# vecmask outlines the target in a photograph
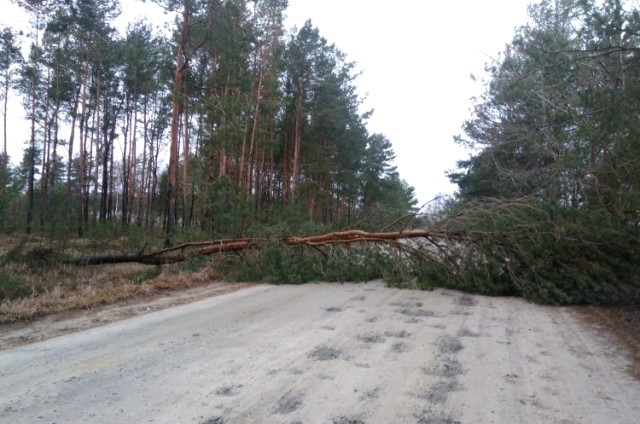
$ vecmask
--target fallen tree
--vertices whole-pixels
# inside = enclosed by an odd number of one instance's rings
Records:
[[[269,243],[267,238],[244,238],[242,239],[224,239],[208,241],[188,242],[179,245],[148,253],[141,252],[133,254],[107,255],[76,258],[65,258],[61,262],[68,265],[84,266],[105,264],[136,263],[151,265],[160,265],[178,263],[197,256],[203,256],[225,252],[246,250]],[[450,233],[445,234],[441,231],[419,230],[388,232],[368,232],[360,230],[342,231],[303,237],[289,237],[281,239],[279,243],[283,246],[304,246],[317,247],[335,244],[368,243],[391,243],[399,240],[436,237],[445,237],[449,239],[462,239],[465,235]]]
[[[542,303],[560,304],[599,303],[639,298],[640,286],[637,269],[640,258],[640,227],[577,208],[561,207],[534,197],[516,199],[486,199],[458,205],[442,214],[439,219],[432,219],[421,229],[372,232],[355,229],[305,236],[289,236],[278,238],[247,238],[189,242],[176,246],[152,252],[64,259],[62,263],[74,265],[92,265],[136,262],[151,265],[173,264],[224,252],[238,253],[223,274],[242,280],[259,280],[300,283],[314,280],[343,281],[383,277],[392,283],[402,285],[412,280],[412,287],[429,288],[440,286],[491,295],[516,295]]]
[[[85,257],[81,258],[68,258],[61,260],[61,263],[68,265],[86,266],[93,265],[109,264],[132,263],[139,263],[149,265],[160,265],[171,264],[185,261],[196,256],[202,256],[231,251],[238,251],[248,249],[258,244],[261,240],[253,239],[241,239],[237,240],[219,240],[213,241],[191,242],[153,252],[147,253],[142,252],[134,254],[110,255]],[[200,247],[194,251],[190,249],[194,247]],[[173,253],[179,251],[181,253]]]

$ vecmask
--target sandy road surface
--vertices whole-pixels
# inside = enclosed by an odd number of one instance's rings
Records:
[[[640,423],[640,383],[626,374],[627,360],[608,340],[580,320],[571,309],[539,307],[520,300],[479,297],[442,290],[429,292],[389,289],[378,283],[360,284],[312,284],[301,286],[258,286],[32,344],[0,351],[0,423],[339,423]]]

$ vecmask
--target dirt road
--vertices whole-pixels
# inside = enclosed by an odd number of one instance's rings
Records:
[[[390,289],[379,283],[359,284],[312,284],[301,286],[256,286],[32,344],[0,351],[0,423],[339,423],[640,423],[640,382],[627,375],[628,359],[609,340],[578,318],[571,309],[540,307],[521,300],[480,297],[442,290],[430,292]]]

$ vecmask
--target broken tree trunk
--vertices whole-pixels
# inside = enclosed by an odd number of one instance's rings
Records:
[[[461,233],[454,233],[439,231],[434,231],[428,229],[424,230],[417,230],[393,232],[367,232],[360,230],[353,230],[341,232],[336,232],[313,236],[303,237],[289,237],[282,240],[282,244],[287,246],[302,245],[315,246],[342,243],[375,242],[387,242],[408,239],[420,238],[441,237],[445,236],[449,239],[459,239],[465,236]]]
[[[190,258],[224,252],[245,250],[267,244],[268,240],[264,239],[246,238],[248,239],[237,239],[191,242],[149,253],[145,253],[98,256],[62,260],[64,264],[81,266],[105,264],[130,263],[139,263],[151,265],[161,265],[181,262]],[[350,230],[303,237],[287,237],[278,242],[284,246],[305,246],[315,247],[333,244],[372,243],[394,243],[400,240],[421,238],[444,237],[451,239],[462,239],[467,236],[462,233],[455,233],[432,230],[417,230],[393,232],[369,232],[358,230]]]
[[[238,251],[248,249],[257,243],[247,238],[242,240],[225,240],[205,242],[198,242],[186,243],[182,245],[146,254],[142,253],[134,254],[110,255],[89,257],[73,259],[64,259],[61,263],[71,265],[82,266],[106,264],[131,263],[138,263],[150,265],[161,265],[182,262],[192,257],[212,254],[230,251]],[[206,246],[192,251],[186,251],[187,248],[196,246]],[[178,251],[179,249],[183,252],[164,255],[167,253]]]

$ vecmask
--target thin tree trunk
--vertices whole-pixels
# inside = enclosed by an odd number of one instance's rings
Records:
[[[290,125],[288,122],[285,124],[284,139],[284,154],[282,174],[282,178],[281,199],[283,204],[286,205],[288,201],[290,191],[291,183],[291,163],[292,159],[291,146],[291,138],[292,138]]]
[[[109,121],[109,116],[106,112],[109,106],[105,103],[105,112],[104,123],[103,140],[102,163],[102,180],[101,195],[99,219],[101,223],[105,223],[107,219],[109,176],[109,160],[111,151],[107,128]]]
[[[75,129],[76,125],[78,108],[79,104],[79,99],[81,87],[77,87],[76,94],[74,98],[74,104],[72,113],[72,117],[70,133],[68,144],[68,153],[67,176],[67,204],[66,206],[67,216],[69,216],[70,209],[69,208],[71,204],[72,200],[71,177],[73,166],[73,153],[75,137]]]
[[[184,49],[187,41],[190,9],[189,2],[185,0],[182,16],[183,21],[181,29],[177,55],[177,63],[176,72],[174,80],[172,113],[170,143],[170,150],[167,187],[167,204],[166,229],[166,235],[165,244],[168,246],[172,244],[173,230],[177,216],[177,181],[178,149],[181,90],[183,82],[183,72],[185,72],[187,66]]]
[[[115,178],[114,180],[115,159],[114,161],[115,154],[113,145],[115,137],[116,136],[112,136],[110,143],[111,147],[111,151],[109,159],[109,174],[111,177],[109,180],[109,185],[108,192],[109,190],[107,205],[107,220],[112,222],[117,212],[117,200],[114,206]],[[118,122],[114,121],[112,125],[112,130],[115,134],[115,128]]]
[[[125,224],[129,225],[131,222],[132,215],[134,211],[134,205],[135,189],[137,178],[137,118],[138,100],[137,89],[134,89],[133,112],[133,123],[131,133],[130,153],[129,155],[128,188],[127,192],[128,196],[127,202],[129,206],[127,211]]]
[[[125,226],[129,207],[128,201],[129,197],[128,193],[129,187],[129,175],[130,169],[128,165],[129,154],[129,136],[131,125],[131,107],[130,94],[128,91],[125,97],[126,106],[125,107],[125,124],[123,128],[123,137],[124,143],[122,151],[122,197],[121,212],[122,210],[121,221]]]
[[[46,213],[46,209],[48,194],[48,188],[50,168],[51,126],[49,115],[50,103],[49,97],[47,94],[44,108],[45,112],[44,121],[43,135],[42,168],[40,183],[41,190],[40,197],[40,228],[42,232],[44,229],[44,221]],[[50,68],[47,71],[46,87],[49,87],[50,83]]]
[[[110,123],[111,123],[111,128],[107,129],[109,133],[108,140],[110,148],[109,163],[109,175],[110,175],[108,188],[107,205],[107,209],[106,220],[111,221],[114,214],[114,173],[114,142],[116,138],[116,130],[118,121],[118,117],[124,100],[121,100],[119,105],[113,112]],[[107,131],[106,125],[104,130]]]
[[[3,114],[3,155],[3,171],[4,171],[3,175],[8,176],[8,163],[7,140],[7,118],[8,104],[9,84],[10,76],[8,67],[5,76],[5,84],[3,88],[4,93]],[[3,193],[6,188],[6,181],[3,181],[2,188]]]
[[[160,149],[160,137],[159,133],[156,137],[155,153],[153,157],[153,166],[151,170],[152,180],[151,188],[150,193],[150,200],[148,210],[150,218],[149,221],[152,227],[156,220],[153,215],[156,209],[157,198],[158,182],[158,160]],[[150,220],[153,219],[153,221]]]
[[[145,203],[145,194],[147,174],[147,152],[148,130],[148,113],[147,109],[148,105],[148,94],[145,93],[143,103],[143,152],[142,165],[138,201],[138,207],[135,220],[138,227],[142,226],[142,220]]]
[[[79,237],[83,237],[85,232],[86,223],[84,209],[84,195],[86,180],[86,148],[85,121],[87,120],[86,115],[86,100],[88,77],[88,72],[89,64],[87,59],[84,65],[84,71],[82,85],[81,112],[79,135],[79,148],[80,152],[79,165],[79,173],[78,196],[79,200],[78,223],[79,221],[78,232]]]
[[[257,130],[259,119],[259,111],[261,96],[263,77],[263,70],[260,68],[257,88],[256,91],[254,112],[252,129],[249,149],[247,169],[247,178],[245,184],[248,193],[251,193],[251,186],[253,167],[252,165],[255,161],[255,153],[256,146]]]
[[[245,166],[246,151],[248,124],[249,116],[245,116],[243,128],[242,140],[240,157],[238,160],[239,164],[237,184],[239,190],[244,190],[245,186],[244,175],[246,164]]]
[[[183,179],[182,183],[183,205],[183,228],[191,224],[187,221],[187,209],[189,194],[189,178],[190,156],[189,125],[189,107],[188,88],[186,83],[184,83],[183,125]],[[185,74],[189,70],[185,69]]]
[[[54,108],[53,123],[52,121],[54,133],[53,137],[53,141],[52,158],[53,164],[50,170],[50,184],[51,202],[49,214],[54,214],[55,212],[54,208],[55,192],[55,187],[57,175],[56,176],[57,153],[57,149],[59,141],[59,107],[60,109],[59,92],[58,84],[57,82],[56,95],[56,99]]]
[[[221,119],[220,131],[222,135],[220,138],[221,151],[220,154],[219,177],[223,177],[227,175],[227,166],[226,139],[228,136],[229,130],[227,127],[227,121],[226,114],[223,113]],[[227,72],[226,78],[226,82],[223,90],[222,99],[223,99],[221,103],[226,101],[229,95],[229,88],[230,76]]]
[[[208,179],[208,187],[212,184],[216,177],[215,168],[216,170],[215,161],[215,148],[214,143],[210,141],[208,144],[208,167],[207,165],[208,173],[207,175]],[[216,69],[215,62],[215,56],[212,55],[211,71],[209,77],[212,82],[209,95],[211,104],[215,106],[218,97],[215,84],[213,83]],[[212,118],[209,121],[209,128],[212,135],[212,140],[215,140],[215,134],[220,132],[220,128],[216,128]],[[211,109],[209,112],[210,116],[214,113]]]
[[[300,177],[300,160],[301,140],[302,114],[301,110],[297,110],[295,116],[294,131],[293,172],[292,179],[293,177],[293,185],[292,190],[294,198],[298,192],[298,188]]]
[[[57,151],[59,132],[59,120],[60,98],[60,55],[56,54],[56,89],[54,106],[54,110],[52,118],[53,132],[54,130],[53,139],[52,159],[53,164],[50,170],[50,187],[51,199],[49,209],[49,214],[53,215],[55,212],[54,208],[55,206],[55,191],[56,177]],[[55,219],[53,219],[51,223],[55,224]]]
[[[37,15],[36,29],[35,52],[33,62],[33,72],[31,92],[31,129],[29,149],[29,161],[27,198],[28,198],[26,230],[27,235],[30,235],[32,231],[31,227],[33,219],[34,197],[35,162],[36,146],[35,148],[36,138],[36,129],[35,125],[36,117],[36,99],[37,87],[38,63],[39,57],[38,53],[39,49],[39,14]]]
[[[97,223],[97,213],[98,209],[96,206],[96,197],[98,192],[99,170],[100,133],[101,123],[103,118],[100,109],[100,100],[102,95],[101,90],[101,82],[99,74],[98,75],[96,85],[96,108],[94,116],[95,118],[95,123],[94,127],[97,131],[92,136],[93,145],[95,146],[95,157],[92,148],[89,162],[90,166],[96,166],[93,170],[93,191],[91,194],[92,214],[92,224]],[[108,113],[105,107],[104,115]],[[87,195],[87,202],[89,199],[89,192]],[[89,209],[87,203],[87,214]]]

